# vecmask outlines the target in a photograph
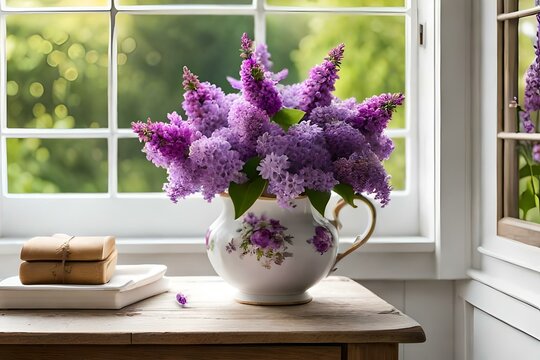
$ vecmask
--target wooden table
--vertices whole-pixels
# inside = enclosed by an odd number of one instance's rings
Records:
[[[12,360],[23,359],[100,359],[151,359],[187,359],[191,360],[208,359],[232,360],[253,359],[329,359],[398,360],[398,343],[425,342],[425,335],[419,324],[352,280],[341,277],[329,277],[311,290],[314,299],[309,305],[265,307],[238,304],[233,299],[233,289],[216,277],[171,277],[171,291],[118,310],[0,310],[0,359]],[[174,301],[174,294],[179,291],[188,295],[189,306],[183,309]]]

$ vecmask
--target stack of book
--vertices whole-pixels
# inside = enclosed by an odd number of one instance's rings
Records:
[[[107,283],[98,285],[53,284],[27,285],[23,284],[18,276],[8,278],[0,282],[0,309],[118,309],[155,295],[168,291],[168,280],[164,275],[167,269],[165,265],[117,265],[113,275]]]
[[[21,263],[19,271],[19,276],[22,283],[26,285],[39,284],[65,284],[96,285],[108,283],[114,273],[117,261],[117,252],[114,236],[72,236],[64,234],[54,234],[56,235],[35,237],[25,242],[21,251]]]

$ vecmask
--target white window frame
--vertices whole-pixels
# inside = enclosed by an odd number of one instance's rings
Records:
[[[406,67],[407,129],[388,130],[388,136],[406,137],[406,190],[392,192],[392,206],[380,211],[375,236],[366,246],[361,258],[371,253],[390,254],[404,254],[402,261],[388,266],[390,273],[395,272],[397,278],[442,278],[463,277],[468,261],[465,250],[469,235],[468,206],[468,162],[458,155],[467,153],[467,131],[462,131],[467,120],[466,107],[462,119],[449,118],[456,114],[451,104],[462,104],[462,79],[441,68],[442,44],[467,50],[467,42],[455,40],[450,32],[461,31],[468,37],[469,27],[466,20],[469,5],[467,0],[407,0],[404,8],[322,8],[304,7],[298,8],[267,6],[263,0],[254,0],[252,5],[224,5],[122,6],[94,9],[90,11],[111,13],[111,26],[116,13],[196,15],[206,14],[251,15],[255,21],[255,41],[265,40],[265,14],[285,12],[365,13],[372,15],[406,15]],[[193,196],[174,205],[162,194],[117,193],[117,139],[134,137],[130,130],[117,129],[116,98],[116,55],[116,36],[112,31],[109,53],[109,128],[56,130],[28,129],[8,129],[5,94],[7,70],[4,46],[0,52],[0,157],[6,157],[6,138],[38,137],[43,138],[108,138],[109,166],[109,192],[101,194],[7,194],[7,165],[4,160],[0,169],[0,251],[15,251],[22,240],[31,235],[61,232],[77,234],[115,234],[118,238],[124,253],[152,253],[161,252],[204,253],[202,234],[220,211],[219,199],[208,205],[200,196]],[[344,210],[343,219],[346,227],[342,233],[346,247],[366,222],[362,209]],[[0,12],[0,39],[6,39],[5,15],[35,11],[52,12],[75,11],[67,8],[27,9],[7,9],[3,0]],[[442,183],[460,186],[466,181],[465,193],[457,194],[443,187]],[[451,22],[442,20],[440,15],[443,8],[458,15]],[[456,150],[456,139],[442,138],[443,131],[459,135],[457,143],[465,144]],[[461,64],[461,54],[447,52],[445,58],[454,58]],[[420,24],[424,30],[424,44],[418,45]],[[390,277],[382,273],[368,277]],[[446,261],[443,254],[452,254]],[[76,11],[89,11],[78,7]]]

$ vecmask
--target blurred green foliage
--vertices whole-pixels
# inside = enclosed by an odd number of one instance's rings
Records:
[[[32,128],[80,128],[108,126],[107,101],[109,28],[108,14],[12,15],[7,17],[8,82],[7,86],[8,126]],[[228,92],[232,91],[224,77],[228,75],[237,76],[240,63],[238,48],[240,35],[244,32],[253,33],[253,18],[246,16],[205,16],[131,15],[119,13],[117,17],[118,105],[118,125],[127,129],[132,121],[147,119],[164,120],[168,112],[181,111],[182,94],[180,76],[181,67],[186,64],[205,81],[213,82]],[[344,98],[354,96],[360,99],[383,92],[403,92],[405,87],[405,22],[402,16],[297,14],[293,15],[267,15],[267,40],[277,68],[286,67],[290,69],[289,83],[304,79],[313,65],[321,62],[328,50],[340,42],[346,43],[346,54],[337,88],[337,95]],[[8,144],[8,186],[11,193],[75,192],[107,192],[107,141],[103,140],[9,139]],[[146,160],[137,139],[120,139],[118,145],[118,189],[123,192],[160,191],[167,174],[161,169],[156,169]],[[392,175],[393,188],[403,189],[405,185],[405,139],[395,139],[396,151],[385,166]],[[184,3],[188,0],[123,0],[123,3]],[[401,108],[392,123],[391,128],[405,127],[405,109]],[[318,0],[317,5],[348,5],[348,0]],[[401,6],[400,0],[377,0],[380,5]],[[49,0],[47,5],[57,5],[63,1]],[[224,0],[211,0],[204,3],[223,3]],[[92,5],[91,0],[80,5]],[[234,3],[247,3],[239,0]]]

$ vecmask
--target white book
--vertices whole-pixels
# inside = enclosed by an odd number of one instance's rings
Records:
[[[118,265],[112,278],[107,284],[99,285],[65,285],[57,284],[35,285],[23,285],[17,276],[8,278],[0,282],[0,309],[118,309],[155,295],[168,291],[169,281],[164,276],[167,269],[165,265]]]

